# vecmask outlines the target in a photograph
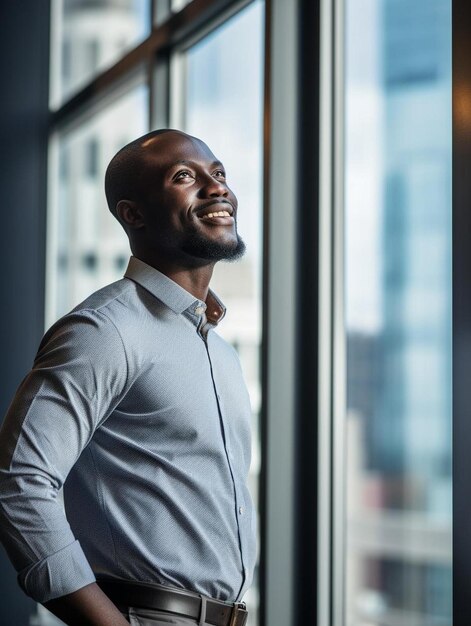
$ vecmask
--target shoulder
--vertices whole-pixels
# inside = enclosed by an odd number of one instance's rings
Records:
[[[135,297],[135,283],[129,279],[123,278],[100,289],[93,293],[75,307],[70,313],[65,316],[85,311],[93,311],[113,317],[120,311],[126,310],[132,304]]]
[[[35,361],[35,366],[56,366],[66,363],[73,364],[84,363],[92,363],[98,367],[104,361],[112,359],[119,360],[120,353],[124,352],[118,331],[112,322],[102,312],[91,309],[83,309],[71,312],[59,319],[45,334],[39,346]]]
[[[103,288],[92,294],[72,310],[56,321],[45,334],[39,346],[38,357],[50,352],[60,350],[70,353],[78,352],[102,358],[112,354],[116,355],[123,350],[119,327],[120,320],[127,314],[132,297],[133,286],[131,281],[123,279]]]
[[[104,330],[113,326],[117,329],[127,322],[128,318],[133,320],[140,307],[140,300],[136,283],[128,279],[123,278],[100,289],[93,293],[54,323],[47,332],[44,338],[48,338],[55,334],[62,328],[86,328],[90,330],[95,327]]]

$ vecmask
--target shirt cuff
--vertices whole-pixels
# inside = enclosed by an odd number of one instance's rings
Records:
[[[78,540],[48,557],[22,570],[18,575],[19,584],[26,594],[38,602],[43,603],[73,592],[89,584],[94,583],[96,579]]]

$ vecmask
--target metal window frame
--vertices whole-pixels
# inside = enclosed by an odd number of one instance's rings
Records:
[[[265,140],[264,181],[264,238],[265,260],[263,267],[262,346],[262,420],[261,511],[262,515],[260,588],[261,594],[261,626],[295,626],[294,580],[295,572],[294,550],[295,538],[294,516],[295,494],[295,363],[296,275],[297,151],[298,147],[297,124],[298,60],[297,49],[299,6],[298,0],[270,0],[266,7]]]
[[[320,64],[321,26],[321,3],[301,0],[299,4],[298,83],[299,96],[297,128],[298,138],[296,279],[297,285],[296,338],[296,466],[295,470],[296,484],[295,518],[296,538],[295,550],[296,568],[295,612],[297,625],[316,623],[320,608],[319,588],[325,575],[319,553],[322,545],[319,541],[320,521],[320,483],[321,461],[325,461],[320,444],[320,430],[326,422],[319,406],[321,389],[319,378],[326,364],[321,360],[320,345],[323,340],[324,329],[321,325],[321,307],[325,304],[320,299],[321,246],[326,242],[320,239],[321,229],[321,181],[320,140],[321,136],[320,115],[320,90],[321,68]]]
[[[334,73],[333,86],[333,126],[332,130],[333,156],[332,188],[331,195],[333,220],[331,237],[332,245],[332,300],[331,304],[332,332],[332,369],[331,392],[332,422],[332,453],[331,486],[332,570],[330,600],[332,626],[343,626],[346,622],[345,604],[346,548],[345,526],[346,512],[345,460],[346,450],[346,421],[345,417],[346,403],[346,334],[344,292],[345,286],[345,254],[344,209],[345,203],[344,188],[345,154],[344,144],[345,122],[344,98],[345,88],[345,56],[344,41],[345,0],[336,0],[333,7],[332,26],[333,40],[332,65]]]
[[[344,453],[345,449],[346,359],[344,305],[344,112],[344,0],[321,0],[320,19],[320,80],[319,199],[319,314],[318,361],[319,365],[318,418],[318,550],[317,576],[318,604],[317,619],[319,625],[345,626],[345,539],[344,535],[345,501]]]
[[[469,417],[469,366],[471,351],[471,289],[470,284],[471,262],[471,214],[468,201],[471,197],[471,178],[468,173],[471,160],[471,66],[469,62],[471,55],[471,6],[464,0],[454,0],[452,7],[452,94],[453,126],[452,130],[453,150],[452,164],[453,226],[452,280],[453,334],[452,344],[453,394],[453,557],[453,626],[468,626],[471,618],[471,596],[469,592],[469,581],[471,577],[471,542],[469,532],[469,521],[471,517],[471,498],[468,478],[471,474],[471,457],[470,453],[471,429]]]
[[[306,0],[271,0],[268,18],[269,92],[268,133],[266,201],[266,237],[267,259],[266,298],[264,307],[266,399],[264,431],[265,451],[264,484],[265,488],[263,548],[263,626],[303,626],[307,624],[330,625],[332,605],[331,561],[332,557],[332,412],[332,288],[335,284],[333,250],[341,250],[336,240],[342,226],[333,221],[333,159],[332,142],[336,117],[332,114],[333,88],[330,82],[332,74],[332,3],[328,0],[317,3]]]

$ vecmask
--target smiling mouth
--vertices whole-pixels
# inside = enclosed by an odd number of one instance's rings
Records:
[[[197,212],[198,219],[209,224],[226,225],[230,225],[234,224],[233,207],[228,203],[214,202]],[[221,206],[228,205],[228,209],[212,210],[212,206],[218,205]]]
[[[222,225],[231,225],[234,223],[234,219],[228,211],[220,211],[218,212],[214,212],[206,214],[198,219],[205,222]]]

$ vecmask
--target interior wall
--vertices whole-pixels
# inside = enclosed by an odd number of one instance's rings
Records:
[[[49,23],[49,0],[24,0],[20,2],[0,2],[0,20],[2,35],[0,39],[0,77],[3,95],[0,99],[0,185],[1,209],[0,248],[0,281],[1,295],[0,318],[0,420],[4,416],[15,390],[30,367],[43,331],[44,317],[44,269],[48,100]],[[27,626],[35,605],[18,587],[15,572],[9,562],[3,549],[0,549],[0,622],[3,626]]]

